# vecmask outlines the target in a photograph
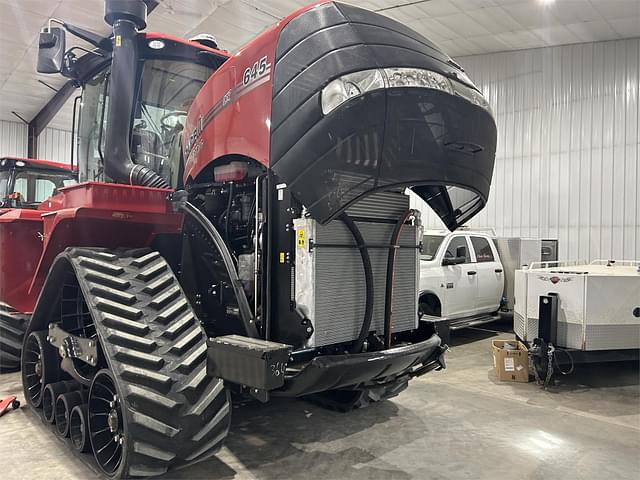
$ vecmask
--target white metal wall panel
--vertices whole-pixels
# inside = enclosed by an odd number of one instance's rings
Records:
[[[71,132],[52,128],[45,128],[38,138],[38,158],[66,163],[70,163],[71,153],[71,143],[72,139]],[[0,120],[0,156],[10,156],[27,157],[28,130],[27,125],[17,122]]]
[[[26,157],[27,151],[27,127],[24,123],[0,120],[0,156],[11,156]]]
[[[484,93],[495,112],[498,126],[498,148],[491,193],[487,207],[471,221],[470,226],[492,226],[500,236],[559,238],[559,259],[590,259],[603,258],[640,259],[640,136],[639,132],[640,38],[473,56],[457,59]],[[425,227],[442,228],[442,224],[424,203],[414,198],[413,204],[422,210]]]
[[[38,158],[65,163],[70,163],[71,155],[72,133],[68,131],[52,128],[45,128],[38,138]]]

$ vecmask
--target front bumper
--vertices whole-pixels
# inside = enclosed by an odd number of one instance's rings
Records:
[[[410,378],[422,375],[432,370],[445,368],[444,355],[447,348],[435,333],[425,340],[419,342],[382,351],[352,354],[320,356],[313,359],[296,374],[285,376],[284,386],[270,394],[281,396],[296,397],[324,391],[360,387],[364,388],[396,381],[402,377]]]

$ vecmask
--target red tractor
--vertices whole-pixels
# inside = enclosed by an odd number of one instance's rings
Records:
[[[77,183],[77,169],[70,165],[57,162],[16,157],[1,157],[0,162],[0,212],[6,213],[6,209],[21,208],[36,209],[40,203],[54,194],[61,188]]]
[[[2,271],[0,286],[0,373],[19,369],[21,347],[28,317],[25,312],[15,310],[24,306],[22,302],[26,287],[25,282],[31,281],[36,265],[27,263],[19,265],[14,265],[11,257],[22,254],[22,248],[31,243],[36,243],[38,238],[41,213],[36,210],[39,204],[60,189],[77,183],[75,170],[72,166],[56,162],[15,157],[2,157],[0,161],[0,245],[0,265],[12,266],[10,271]]]
[[[84,90],[79,120],[79,185],[64,188],[39,207],[41,239],[3,260],[1,283],[11,282],[11,270],[24,263],[38,265],[23,290],[20,312],[32,312],[20,358],[25,396],[30,407],[107,476],[153,476],[209,458],[221,446],[229,429],[231,392],[265,401],[277,396],[310,398],[329,407],[345,411],[399,394],[413,378],[444,367],[444,346],[430,324],[418,319],[418,269],[422,235],[419,214],[409,207],[408,187],[425,200],[452,230],[468,220],[486,205],[496,147],[496,126],[488,103],[459,66],[427,39],[386,17],[342,3],[324,1],[299,10],[267,30],[233,56],[209,46],[164,35],[144,33],[146,8],[142,1],[106,0],[105,19],[114,28],[111,38],[102,38],[71,25],[45,27],[40,38],[39,71],[81,77]],[[65,49],[65,30],[92,42],[97,50],[79,59]]]

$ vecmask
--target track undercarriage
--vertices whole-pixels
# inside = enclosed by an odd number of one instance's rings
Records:
[[[102,473],[115,477],[155,476],[174,468],[201,461],[217,452],[227,434],[230,421],[229,394],[222,380],[207,375],[205,335],[170,267],[158,253],[147,250],[115,251],[76,248],[67,250],[56,260],[42,295],[51,301],[48,309],[36,309],[29,329],[22,361],[23,382],[28,403],[47,422],[55,424],[58,435],[68,438],[72,448],[80,452],[90,452]]]

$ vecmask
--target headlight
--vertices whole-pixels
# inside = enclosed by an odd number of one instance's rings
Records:
[[[322,90],[322,110],[325,115],[350,98],[361,95],[367,92],[385,87],[385,83],[382,74],[380,70],[374,69],[348,74],[332,81]]]
[[[453,81],[452,83],[454,90],[456,94],[481,107],[488,111],[493,115],[492,109],[486,99],[478,91],[467,86],[461,83]]]
[[[452,94],[453,92],[450,80],[446,77],[438,73],[428,70],[413,68],[385,68],[384,72],[387,79],[389,87],[420,87],[440,90]]]
[[[322,111],[326,115],[348,100],[374,90],[385,88],[414,87],[432,89],[463,97],[468,101],[483,108],[493,115],[490,106],[484,97],[477,91],[458,81],[449,78],[439,73],[424,69],[405,67],[392,67],[394,68],[374,69],[347,74],[330,82],[322,91],[321,96]],[[465,80],[469,78],[465,74],[461,74]]]

